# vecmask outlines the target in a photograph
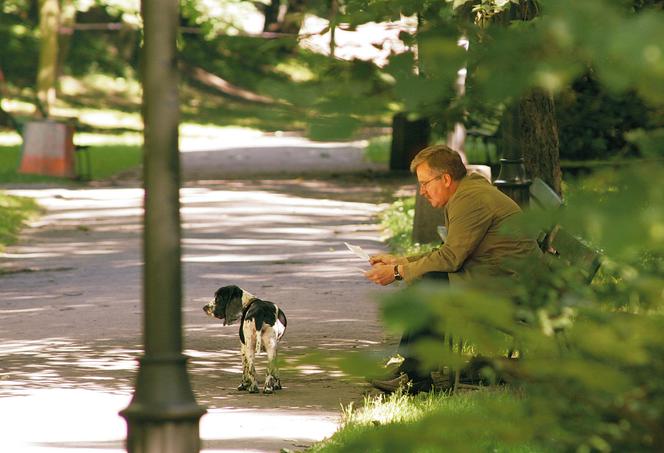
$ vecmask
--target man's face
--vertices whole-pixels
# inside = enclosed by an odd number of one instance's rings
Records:
[[[438,171],[431,169],[427,162],[420,164],[416,169],[416,173],[420,189],[420,194],[425,197],[434,208],[440,208],[446,205],[453,193],[452,187],[453,181],[450,175],[446,173],[441,173]]]

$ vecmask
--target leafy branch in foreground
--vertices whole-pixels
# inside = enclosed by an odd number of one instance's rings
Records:
[[[346,411],[344,428],[322,447],[327,451],[581,451],[663,451],[664,436],[659,428],[664,422],[664,340],[660,333],[664,327],[664,207],[660,165],[634,170],[604,172],[569,184],[567,204],[554,219],[528,212],[519,226],[535,233],[553,220],[603,250],[605,258],[600,272],[590,286],[579,277],[577,270],[561,261],[545,262],[538,260],[525,264],[520,281],[487,280],[475,283],[470,288],[420,284],[383,298],[382,312],[386,325],[393,330],[412,329],[427,325],[441,333],[465,340],[463,351],[452,351],[443,342],[419,342],[415,348],[426,367],[463,367],[475,356],[482,357],[484,382],[508,383],[506,392],[484,392],[472,397],[472,410],[456,411],[445,405],[465,396],[431,395],[419,398],[435,402],[429,406],[399,394],[390,399],[366,400],[364,409]],[[518,360],[505,358],[508,350],[518,351]],[[382,418],[381,414],[396,412],[393,416]],[[394,209],[403,214],[404,204]]]
[[[414,329],[425,324],[432,326],[440,333],[463,339],[472,346],[469,350],[487,359],[486,376],[496,376],[520,389],[525,396],[509,404],[486,401],[485,410],[492,414],[492,420],[483,425],[483,432],[497,443],[535,444],[552,450],[611,451],[661,451],[664,447],[664,436],[659,428],[664,422],[664,382],[659,378],[664,372],[664,317],[662,313],[664,305],[664,207],[660,165],[633,171],[601,173],[572,185],[568,203],[556,219],[568,230],[588,239],[607,256],[602,273],[589,288],[572,267],[557,261],[545,265],[541,260],[532,261],[522,268],[520,281],[487,280],[473,283],[472,288],[420,285],[387,298],[382,309],[386,323],[394,327]],[[477,417],[460,414],[450,426],[442,416],[408,425],[385,428],[369,449],[385,451],[403,438],[410,438],[409,451],[431,448],[435,442],[446,451],[465,451],[457,440],[463,432],[471,442],[478,422]],[[443,344],[418,344],[418,352],[428,366],[461,366],[468,358],[447,350]],[[525,216],[522,227],[536,230],[551,221],[533,213]],[[509,348],[519,352],[519,360],[505,360],[505,353]]]

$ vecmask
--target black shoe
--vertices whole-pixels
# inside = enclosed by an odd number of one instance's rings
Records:
[[[397,389],[401,388],[405,389],[410,385],[410,380],[406,374],[400,374],[399,376],[393,379],[385,380],[371,380],[370,382],[372,386],[384,392],[389,393],[395,392]]]
[[[430,378],[422,378],[424,379],[410,381],[410,385],[408,387],[408,393],[414,395],[423,392],[429,392],[435,390],[433,380]]]

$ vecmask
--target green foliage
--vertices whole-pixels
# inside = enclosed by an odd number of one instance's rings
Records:
[[[0,251],[6,246],[14,242],[19,232],[25,221],[35,216],[40,212],[40,208],[34,200],[30,198],[11,196],[4,193],[0,192]]]
[[[605,159],[609,157],[625,157],[638,155],[638,145],[629,142],[629,131],[640,129],[652,130],[658,126],[656,112],[633,93],[619,95],[610,93],[596,82],[590,73],[576,79],[569,89],[562,91],[556,98],[556,115],[559,128],[560,154],[562,159],[576,160]]]
[[[412,239],[412,231],[415,209],[415,196],[398,199],[392,203],[381,215],[381,225],[384,230],[387,242],[393,252],[397,254],[413,254],[422,253],[432,249],[432,245],[415,243]]]
[[[384,136],[374,137],[369,140],[367,145],[364,150],[364,155],[367,160],[371,162],[385,164],[389,163],[390,156],[391,138],[390,134]]]
[[[496,144],[491,141],[485,140],[479,137],[469,136],[466,137],[464,148],[469,164],[477,164],[488,165],[497,164],[499,161]]]
[[[481,412],[493,414],[491,421],[482,422],[482,432],[490,444],[531,445],[558,451],[661,451],[664,445],[660,427],[664,421],[664,382],[658,378],[664,370],[663,306],[664,302],[664,185],[661,180],[662,165],[600,173],[569,184],[566,206],[552,218],[533,211],[526,214],[518,228],[534,233],[550,226],[553,219],[604,251],[605,257],[601,273],[589,287],[574,267],[562,260],[544,261],[536,257],[516,268],[525,277],[518,281],[497,279],[473,281],[472,287],[420,284],[385,298],[383,306],[384,321],[393,328],[415,329],[425,324],[443,334],[466,340],[471,351],[494,362],[485,371],[486,376],[498,376],[519,388],[525,397],[510,401],[484,400]],[[393,428],[378,428],[340,448],[343,452],[356,448],[384,452],[403,441],[406,451],[427,451],[435,442],[442,451],[460,451],[464,442],[473,442],[479,420],[476,415],[456,414],[452,427],[440,416]],[[446,349],[445,345],[427,342],[415,348],[427,365],[437,367],[462,365],[467,357]],[[508,361],[501,359],[507,350],[516,348],[521,359]]]
[[[473,129],[491,109],[538,86],[561,94],[562,156],[604,157],[608,154],[635,154],[637,144],[627,144],[623,138],[630,129],[639,129],[642,136],[661,126],[659,109],[644,120],[640,104],[653,108],[664,103],[659,85],[664,69],[661,3],[650,1],[616,3],[605,0],[575,1],[458,0],[442,2],[424,2],[417,0],[353,0],[341,3],[337,22],[355,26],[372,21],[379,22],[417,14],[420,19],[416,33],[402,32],[400,38],[412,51],[391,55],[385,68],[364,62],[343,62],[300,49],[294,37],[263,39],[241,35],[247,17],[260,17],[263,5],[238,0],[217,5],[191,0],[181,4],[181,25],[201,31],[193,34],[189,28],[178,37],[184,80],[194,88],[201,88],[189,69],[197,66],[245,89],[274,97],[279,102],[264,109],[248,109],[236,104],[226,106],[224,96],[211,90],[220,101],[203,114],[216,112],[220,121],[238,120],[241,124],[264,124],[275,130],[274,123],[307,130],[316,138],[346,138],[365,125],[387,124],[392,113],[403,110],[431,118],[437,133],[443,136],[454,121],[462,120]],[[76,30],[72,36],[63,35],[63,74],[81,75],[104,72],[115,77],[136,77],[141,36],[135,2],[106,0],[98,2],[77,2],[77,24],[110,23],[124,24],[114,30]],[[37,58],[36,28],[37,18],[36,2],[9,0],[2,3],[0,26],[0,63],[9,85],[28,89],[34,84]],[[599,87],[599,101],[589,89],[567,91],[571,84],[589,71],[592,67]],[[458,70],[465,65],[469,70],[466,97],[456,100],[454,85]],[[329,12],[326,2],[307,4],[308,12],[326,16]],[[456,42],[462,34],[470,40],[470,50],[464,51]],[[537,15],[537,20],[523,21]],[[301,78],[303,68],[308,77]]]
[[[4,74],[5,79],[17,85],[29,86],[36,82],[36,76],[38,57],[38,45],[36,11],[30,7],[33,2],[16,0],[14,1],[8,0],[0,3],[0,50],[0,69]]]
[[[356,409],[351,406],[344,411],[341,429],[329,439],[309,450],[313,452],[342,452],[375,451],[434,452],[438,451],[465,452],[485,451],[521,453],[548,451],[541,446],[531,443],[519,443],[528,433],[519,433],[519,427],[512,426],[513,437],[497,443],[484,429],[485,426],[508,425],[509,421],[496,420],[495,414],[489,410],[496,406],[501,407],[503,412],[519,413],[519,397],[508,392],[498,391],[484,391],[474,393],[454,395],[429,393],[411,397],[398,392],[388,396],[366,397],[362,408]],[[427,427],[426,433],[422,429],[423,425]],[[464,423],[473,420],[471,424]]]

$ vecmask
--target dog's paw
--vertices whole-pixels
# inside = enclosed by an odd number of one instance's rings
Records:
[[[248,392],[251,393],[258,393],[259,391],[258,387],[254,382],[254,384],[248,387]]]
[[[280,379],[276,378],[273,376],[268,376],[265,383],[264,388],[264,393],[269,394],[273,393],[276,390],[280,390],[281,386]]]

